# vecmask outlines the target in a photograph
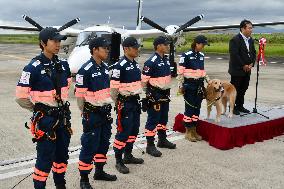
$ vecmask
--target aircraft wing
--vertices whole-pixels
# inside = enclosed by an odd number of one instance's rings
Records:
[[[231,25],[222,25],[206,26],[190,27],[187,28],[183,30],[184,32],[195,31],[203,31],[214,30],[231,29],[237,29],[239,28],[239,24],[235,24]],[[257,23],[253,23],[253,26],[256,27],[256,26],[259,27],[271,26],[278,25],[284,25],[284,21],[281,21],[277,22],[271,22]]]
[[[0,29],[12,30],[25,31],[35,31],[39,32],[39,29],[35,27],[31,27],[19,26],[14,26],[0,25]],[[82,30],[72,28],[68,28],[60,32],[63,35],[65,35],[73,37],[79,36],[78,35]],[[52,26],[55,28],[59,28],[61,26]]]
[[[161,31],[156,29],[151,29],[147,30],[127,30],[127,33],[126,31],[125,35],[130,36],[137,38],[146,38],[157,37],[163,35],[165,35],[164,32]]]
[[[25,31],[39,31],[39,29],[35,27],[31,27],[19,26],[14,26],[0,25],[0,29],[16,30]]]

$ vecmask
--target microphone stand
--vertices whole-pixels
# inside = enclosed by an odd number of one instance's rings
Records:
[[[252,112],[239,115],[241,116],[241,117],[246,115],[254,113],[262,116],[266,118],[267,119],[269,119],[269,117],[258,112],[257,108],[257,104],[258,90],[259,73],[259,67],[260,59],[258,56],[257,63],[257,72],[256,87],[256,93],[254,107]],[[260,53],[261,45],[263,45],[263,48],[261,49],[264,49],[264,44],[260,44],[259,42],[259,51]]]

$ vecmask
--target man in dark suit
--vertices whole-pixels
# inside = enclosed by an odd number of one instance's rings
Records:
[[[229,45],[230,60],[229,63],[229,69],[228,71],[231,76],[231,82],[235,87],[237,91],[237,95],[235,105],[234,114],[239,116],[240,112],[249,113],[250,111],[243,107],[244,102],[244,98],[246,91],[248,88],[250,79],[251,69],[254,65],[256,58],[256,52],[254,44],[254,40],[251,37],[253,27],[251,22],[248,20],[243,20],[240,24],[240,33],[236,35],[230,40]]]

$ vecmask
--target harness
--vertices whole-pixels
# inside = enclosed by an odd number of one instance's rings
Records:
[[[32,140],[33,142],[37,142],[40,140],[45,139],[52,140],[52,141],[56,139],[56,134],[55,132],[59,125],[61,119],[62,121],[63,119],[63,124],[65,128],[71,136],[73,132],[71,128],[71,121],[70,123],[71,115],[70,108],[70,104],[67,100],[64,104],[61,95],[61,89],[60,82],[63,71],[61,64],[59,64],[58,56],[54,56],[53,58],[53,62],[55,62],[55,67],[56,73],[55,77],[51,77],[51,68],[43,64],[46,73],[49,77],[51,79],[56,91],[56,95],[55,98],[58,104],[58,107],[51,107],[47,105],[40,103],[36,103],[34,109],[34,113],[32,117],[31,118],[31,123],[30,128],[25,123],[25,127],[30,129],[32,133],[34,137]],[[55,120],[53,124],[50,132],[45,132],[39,129],[38,126],[39,121],[44,117],[42,116],[50,116],[54,118],[55,118]],[[42,62],[40,56],[38,56],[34,58],[34,60],[38,60]]]
[[[160,111],[162,102],[163,103],[167,103],[170,102],[170,89],[168,89],[164,90],[153,86],[148,83],[147,85],[146,98],[144,98],[141,100],[142,104],[142,109],[145,113],[148,109],[148,108],[153,106],[154,110],[156,111]]]
[[[124,106],[124,103],[127,102],[132,102],[138,105],[138,107],[137,111],[140,112],[141,112],[140,98],[141,97],[137,94],[138,95],[124,96],[120,94],[118,94],[117,102],[116,105],[115,110],[117,113],[117,130],[118,132],[122,132],[123,130],[122,123],[121,125],[122,114],[122,110]]]
[[[211,102],[207,105],[207,107],[212,106],[216,101],[220,100],[222,96],[224,93],[224,89],[223,84],[219,89],[215,90],[217,92],[221,92],[219,97],[217,97]],[[208,100],[207,97],[206,99]]]

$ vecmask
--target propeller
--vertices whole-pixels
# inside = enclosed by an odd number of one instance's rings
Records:
[[[65,24],[58,29],[59,32],[63,30],[76,24],[80,21],[80,18],[75,18],[77,19],[74,19]]]
[[[202,14],[198,16],[197,16],[190,20],[186,23],[180,26],[180,28],[179,28],[174,32],[177,33],[184,30],[185,29],[190,26],[194,24],[204,18],[204,15]]]
[[[174,33],[174,34],[177,33],[181,31],[183,31],[188,27],[194,24],[204,18],[204,15],[202,14],[200,15],[195,17],[179,27]],[[142,22],[143,21],[154,28],[166,33],[168,33],[168,31],[164,28],[153,21],[143,16],[141,18]]]
[[[32,19],[29,17],[25,15],[21,16],[28,22],[32,25],[36,27],[36,29],[37,27],[39,31],[40,31],[44,28]]]
[[[78,23],[80,20],[80,18],[75,18],[77,19],[74,19],[68,22],[62,26],[58,29],[59,32]],[[37,31],[41,31],[43,28],[43,27],[31,18],[26,15],[23,15],[23,18],[32,25],[36,27],[39,30]]]
[[[166,33],[167,33],[167,30],[156,23],[149,19],[143,16],[141,17],[142,21],[143,21],[154,28],[155,28]]]

